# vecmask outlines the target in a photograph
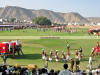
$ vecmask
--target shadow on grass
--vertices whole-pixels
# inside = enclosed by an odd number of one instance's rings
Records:
[[[13,58],[11,59],[31,59],[29,60],[36,59],[41,59],[41,54],[23,54],[25,55],[21,55],[19,56],[17,55]]]

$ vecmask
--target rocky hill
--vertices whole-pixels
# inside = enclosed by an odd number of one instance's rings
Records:
[[[89,22],[89,21],[78,13],[72,12],[68,13],[67,12],[64,16],[65,21],[68,22],[75,23],[76,22],[81,23],[85,23]]]
[[[29,20],[30,20],[36,16],[32,13],[32,11],[31,10],[18,7],[13,6],[15,7],[9,6],[8,6],[4,8],[0,11],[0,18],[9,18],[14,17],[20,20],[26,20],[24,19]]]
[[[87,20],[91,22],[98,23],[100,23],[100,17],[88,17]]]
[[[41,9],[39,10],[27,9],[15,6],[7,6],[3,8],[0,8],[0,18],[9,18],[13,17],[18,19],[22,21],[25,20],[31,21],[31,20],[37,16],[44,16],[51,20],[53,23],[60,23],[73,22],[71,23],[75,22],[82,23],[86,23],[90,21],[90,20],[85,18],[78,13],[72,12],[66,13],[56,12],[48,10]]]
[[[63,18],[64,17],[55,12],[48,10],[40,9],[42,10],[36,10],[32,11],[34,15],[35,14],[37,16],[44,16],[51,20],[52,22],[57,23],[55,22],[60,23],[64,23],[65,21],[65,19]]]

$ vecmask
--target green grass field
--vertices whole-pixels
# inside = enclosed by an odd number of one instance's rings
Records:
[[[53,50],[53,54],[55,54],[55,52],[56,48],[59,52],[59,57],[61,58],[61,53],[63,49],[67,54],[66,46],[66,42],[69,42],[71,47],[70,49],[71,53],[71,57],[74,58],[75,54],[75,49],[77,49],[81,46],[83,48],[83,52],[85,56],[83,58],[81,61],[80,66],[81,69],[86,69],[86,67],[88,64],[88,60],[91,49],[91,48],[95,46],[97,41],[100,41],[100,40],[96,39],[37,39],[39,40],[33,39],[21,39],[20,42],[22,43],[23,47],[22,47],[24,54],[24,56],[17,56],[17,54],[15,58],[12,58],[8,57],[7,62],[8,65],[13,65],[17,63],[22,65],[25,66],[28,64],[34,64],[38,65],[39,68],[44,67],[45,61],[44,62],[41,58],[41,53],[43,48],[46,49],[47,54],[49,55],[49,51],[52,50]],[[87,30],[88,29],[78,29],[78,31],[74,33],[60,32],[55,32],[49,31],[45,32],[41,31],[42,32],[38,32],[34,29],[32,30],[27,29],[28,30],[13,30],[12,32],[6,31],[0,31],[0,36],[77,36],[81,35],[79,36],[84,36],[88,35]],[[60,70],[64,67],[62,67],[64,63],[63,64],[62,60],[58,61],[60,62],[55,62],[54,55],[53,57],[53,61],[51,62],[49,62],[49,68],[51,69]],[[98,57],[93,61],[93,66],[95,69],[100,62],[100,56],[96,56]],[[9,40],[1,39],[0,41],[7,41]],[[3,64],[2,58],[0,61],[0,64]],[[70,63],[68,62],[67,62],[68,64]]]
[[[7,31],[0,31],[0,36],[79,36],[77,35],[83,36],[87,36],[88,35],[87,32],[88,29],[84,29],[74,28],[74,29],[78,31],[73,33],[63,32],[55,32],[51,30],[47,30],[45,33],[42,29],[42,31],[37,31],[36,29],[32,29],[18,30],[12,30],[11,32]]]

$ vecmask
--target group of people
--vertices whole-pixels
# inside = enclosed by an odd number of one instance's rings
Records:
[[[79,69],[80,60],[81,60],[84,55],[82,52],[83,52],[83,51],[81,47],[79,49],[75,50],[75,57],[73,60],[70,55],[71,55],[70,52],[70,46],[71,45],[67,44],[67,56],[63,50],[62,53],[62,59],[65,63],[65,61],[69,61],[70,63],[70,70],[73,71],[74,63],[76,63],[75,68],[78,69]],[[95,46],[91,53],[89,57],[89,61],[87,67],[87,68],[92,69],[92,65],[94,53],[95,53],[95,51],[98,56],[98,52],[96,52],[98,48],[100,48],[98,41],[96,44],[96,48]],[[43,48],[42,53],[42,59],[46,60],[49,59],[47,60],[52,61],[53,53],[53,51],[50,51],[49,56],[49,58],[47,58],[47,55],[45,50]],[[54,57],[55,55],[55,60],[57,63],[60,59],[59,60],[58,50],[56,50]],[[74,59],[75,59],[75,60],[74,61]]]
[[[49,53],[49,58],[47,58],[46,50],[43,49],[42,52],[42,59],[46,60],[47,59],[50,61],[52,61],[53,56],[53,52],[52,49]],[[62,51],[62,59],[63,61],[70,60],[71,59],[70,54],[69,48],[67,51],[67,57],[64,51]],[[75,54],[75,58],[81,60],[82,56],[84,56],[82,52],[82,48],[78,49],[80,50],[76,50]],[[55,61],[59,61],[59,57],[58,50],[56,50],[55,55]]]
[[[52,61],[53,53],[53,51],[50,51],[49,56],[49,58],[47,58],[47,55],[45,50],[43,48],[42,53],[42,59],[44,60],[49,59],[47,60]],[[56,50],[55,55],[55,60],[58,61],[59,61],[58,50]],[[62,51],[62,58],[65,62],[66,59],[66,56],[64,51]]]
[[[66,62],[66,61],[69,61],[70,62],[70,70],[73,71],[73,67],[74,67],[74,65],[75,65],[75,69],[79,69],[80,60],[77,58],[74,60],[68,54],[70,53],[67,53],[67,58],[66,55],[64,51],[62,51],[62,61]],[[50,55],[49,55],[49,58],[47,58],[47,55],[45,50],[42,51],[42,58],[43,60],[46,60],[46,63],[45,66],[47,68],[48,67],[48,61],[52,61],[53,53],[52,51],[50,51]],[[60,60],[58,55],[58,50],[56,50],[56,52],[55,52],[55,61],[58,62]],[[76,56],[75,56],[76,57]],[[75,64],[74,64],[75,63]]]
[[[49,69],[51,70],[44,68],[39,68],[39,66],[37,67],[34,66],[34,67],[30,69],[30,67],[29,66],[25,67],[21,67],[21,66],[17,64],[13,66],[10,65],[8,68],[6,65],[0,66],[0,75],[100,75],[100,63],[96,69],[92,70],[91,71],[87,69],[85,70],[74,70],[72,73],[71,70],[69,68],[68,64],[64,64],[63,66],[63,70],[60,71],[59,69],[55,71],[54,69]]]
[[[75,66],[75,69],[78,70],[80,66],[78,65],[80,65],[80,61],[84,55],[82,52],[83,52],[82,48],[80,47],[79,49],[75,50],[75,57],[73,60],[70,55],[71,55],[70,50],[70,46],[71,45],[67,44],[67,53],[66,55],[64,51],[62,51],[61,57],[62,55],[62,59],[65,63],[66,61],[70,62],[70,70],[73,71],[73,67]],[[49,54],[49,58],[47,58],[46,50],[43,49],[42,52],[42,59],[48,61],[46,60],[51,61],[53,60],[53,54],[55,58],[56,63],[57,62],[60,61],[58,51],[57,49],[55,53],[52,52],[54,51],[50,51]],[[89,60],[89,64],[86,66],[89,67],[91,70],[92,68],[92,57],[90,54]],[[46,61],[46,63],[47,63],[47,62]],[[75,63],[75,64],[74,65],[74,63]]]
[[[20,50],[23,56],[23,54],[20,43],[18,40],[14,41],[9,40],[9,42],[2,42],[2,44],[5,43],[7,45],[3,45],[0,47],[0,51],[2,52],[0,52],[2,57],[3,57],[4,64],[6,64],[7,56],[8,55],[12,55],[12,53],[14,58],[15,52],[19,53],[17,54],[20,55],[19,51],[20,53]],[[15,43],[12,43],[13,42]]]
[[[20,42],[18,41],[20,40],[16,40],[15,43],[15,47],[13,49],[13,46],[11,44],[11,39],[9,42],[9,49],[11,52],[12,54],[14,50],[14,54],[15,53],[17,52],[19,56],[20,55],[20,51],[23,56],[24,54],[22,50],[22,46]]]

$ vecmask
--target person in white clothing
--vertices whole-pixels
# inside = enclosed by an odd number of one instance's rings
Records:
[[[9,47],[9,53],[11,50],[11,41],[10,39],[8,43]]]
[[[92,69],[92,56],[90,56],[89,59],[89,65],[86,67],[90,67],[88,68]]]
[[[16,40],[16,46],[20,46],[18,45],[20,44],[18,40]]]
[[[89,66],[91,70],[92,68],[92,56],[90,56],[89,59]]]

